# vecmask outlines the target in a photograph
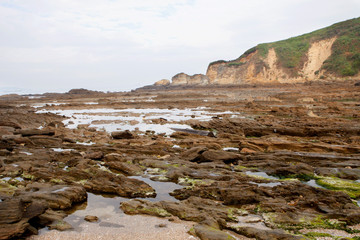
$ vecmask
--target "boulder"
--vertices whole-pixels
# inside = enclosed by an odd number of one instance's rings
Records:
[[[45,212],[48,207],[46,203],[42,201],[37,201],[27,200],[25,201],[21,198],[17,197],[0,202],[0,239],[10,239],[15,238],[20,236],[28,229],[35,229],[30,225],[29,221]]]
[[[96,222],[100,219],[96,216],[86,215],[84,218],[85,221],[92,222]]]

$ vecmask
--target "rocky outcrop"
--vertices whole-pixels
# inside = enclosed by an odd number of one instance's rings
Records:
[[[184,73],[179,73],[172,78],[171,86],[184,85],[228,85],[254,83],[293,83],[322,80],[337,80],[360,77],[360,41],[358,37],[358,29],[360,25],[360,18],[338,23],[326,28],[296,37],[272,43],[260,44],[255,47],[248,50],[237,59],[229,61],[220,60],[209,64],[206,75],[198,74],[191,76]]]
[[[300,68],[296,70],[296,73],[282,66],[279,57],[274,47],[269,49],[267,55],[263,56],[260,51],[261,50],[256,49],[252,52],[245,55],[236,60],[227,62],[223,61],[212,63],[208,66],[207,74],[210,84],[235,84],[259,82],[269,83],[273,82],[282,83],[302,82],[311,80],[318,80],[322,76],[324,76],[325,72],[322,68],[323,64],[332,53],[331,48],[337,37],[332,38],[319,41],[317,41],[311,44],[305,56],[306,60]]]
[[[179,73],[172,78],[172,85],[204,85],[209,84],[209,80],[207,76],[202,74],[196,74],[191,76],[184,73]]]
[[[166,79],[161,79],[163,80],[160,80],[154,83],[156,84],[153,85],[158,86],[165,86],[170,85],[170,80]]]

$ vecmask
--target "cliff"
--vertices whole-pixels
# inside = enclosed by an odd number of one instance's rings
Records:
[[[311,80],[328,79],[342,79],[352,77],[360,77],[360,17],[339,23],[307,34],[276,42],[260,44],[255,47],[248,50],[237,59],[229,61],[217,61],[209,64],[206,75],[198,74],[192,76],[182,73],[175,75],[172,79],[171,85],[196,85],[219,84],[230,84],[253,83],[259,82],[266,83],[274,82],[281,83],[303,82]]]

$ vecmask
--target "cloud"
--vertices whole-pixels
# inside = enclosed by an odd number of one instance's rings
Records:
[[[0,0],[0,87],[9,86],[18,87],[28,85],[46,91],[64,91],[74,87],[87,87],[102,90],[126,90],[155,82],[162,78],[169,78],[179,72],[184,71],[192,74],[200,72],[205,73],[208,62],[219,59],[233,59],[258,43],[279,40],[311,31],[344,20],[355,17],[360,11],[360,2],[355,0],[321,0],[317,1],[303,0],[275,0],[271,1],[261,0],[246,1],[230,0],[217,1],[213,0],[134,0],[130,1],[110,0],[59,0],[55,1],[41,0]]]

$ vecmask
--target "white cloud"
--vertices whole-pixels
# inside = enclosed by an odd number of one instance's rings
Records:
[[[0,0],[0,87],[12,85],[16,87],[27,85],[36,86],[53,91],[59,89],[64,90],[76,87],[86,87],[103,90],[126,90],[148,84],[162,78],[169,78],[182,70],[192,74],[199,72],[205,73],[208,62],[219,59],[233,59],[249,48],[259,43],[278,40],[308,32],[333,23],[355,17],[360,11],[360,2],[355,0],[320,0],[316,1],[304,0],[254,0],[250,1],[228,0],[219,1],[211,0],[101,0],[59,0],[55,1],[41,0]]]

